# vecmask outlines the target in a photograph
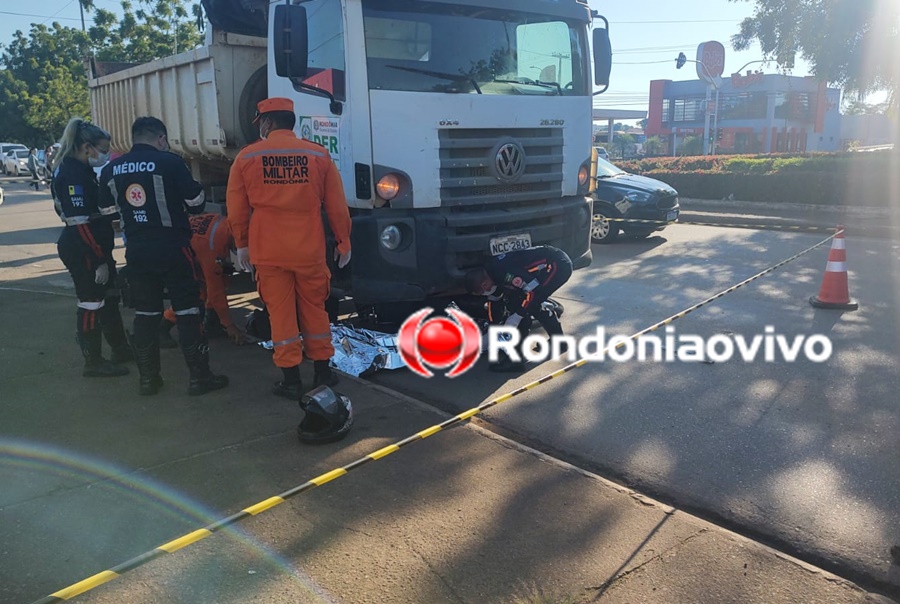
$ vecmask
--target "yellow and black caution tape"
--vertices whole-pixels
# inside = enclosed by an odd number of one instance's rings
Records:
[[[768,230],[778,230],[820,232],[837,231],[837,227],[823,227],[808,225],[788,225],[766,224],[729,223],[684,221],[678,220],[672,221],[610,217],[604,216],[603,218],[610,222],[632,223],[637,224],[660,225],[683,225],[706,226]]]
[[[275,507],[290,498],[341,477],[353,470],[391,454],[408,445],[426,438],[471,418],[483,411],[507,401],[527,391],[531,390],[589,362],[585,358],[570,364],[539,379],[454,416],[439,424],[432,426],[402,440],[373,452],[349,464],[320,475],[294,488],[264,500],[237,513],[166,543],[116,566],[87,578],[36,601],[32,604],[49,604],[68,600],[110,581],[129,571],[166,554],[172,553],[203,539],[226,527]],[[667,325],[808,253],[830,241],[837,232],[822,241],[768,268],[745,280],[649,327],[630,336],[631,341]],[[624,340],[615,347],[625,345]]]

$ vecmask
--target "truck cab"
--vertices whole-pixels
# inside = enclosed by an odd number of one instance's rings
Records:
[[[222,178],[240,143],[252,142],[249,108],[264,97],[291,97],[297,111],[296,134],[325,146],[339,169],[351,215],[353,256],[348,271],[335,271],[335,286],[359,303],[414,301],[461,291],[463,274],[493,255],[532,245],[550,244],[566,251],[577,269],[590,264],[592,85],[609,73],[609,36],[595,37],[592,79],[589,36],[593,16],[585,0],[309,0],[299,3],[258,0],[202,0],[211,26],[205,58],[224,57],[206,70],[196,69],[196,83],[211,80],[217,85],[206,95],[224,117],[206,133],[178,135],[172,148],[189,158],[219,159],[220,170],[194,168],[207,181]],[[243,45],[251,63],[238,59],[237,46]],[[206,152],[198,148],[212,139],[218,146]],[[170,124],[165,110],[148,110]],[[92,79],[92,90],[110,82]],[[265,65],[253,66],[264,49]],[[222,47],[235,47],[234,55],[224,55]],[[225,56],[234,69],[225,74]]]

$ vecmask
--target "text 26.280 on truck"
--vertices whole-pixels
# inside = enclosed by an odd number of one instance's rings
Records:
[[[313,0],[298,4],[252,0],[202,0],[210,23],[204,47],[125,69],[94,63],[90,86],[94,121],[112,130],[116,150],[125,151],[130,143],[130,123],[140,115],[155,115],[168,125],[170,147],[188,161],[196,178],[208,188],[209,198],[222,202],[230,164],[240,148],[259,137],[252,122],[256,103],[268,96],[292,97],[298,115],[297,134],[326,146],[340,171],[353,221],[350,270],[336,271],[334,287],[362,303],[413,301],[460,291],[465,270],[482,263],[490,255],[544,243],[566,250],[577,269],[590,264],[592,85],[608,86],[611,54],[607,27],[593,28],[593,67],[590,35],[595,19],[608,26],[605,19],[592,14],[584,0],[468,0],[449,2],[422,0]]]

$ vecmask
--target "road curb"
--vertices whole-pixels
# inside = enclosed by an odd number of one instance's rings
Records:
[[[836,216],[847,215],[873,217],[887,217],[891,215],[890,210],[886,208],[867,206],[841,206],[789,203],[763,202],[732,200],[717,200],[680,197],[679,202],[683,210],[711,211],[732,214],[743,214],[780,216],[786,214],[808,214],[812,216],[832,215]]]

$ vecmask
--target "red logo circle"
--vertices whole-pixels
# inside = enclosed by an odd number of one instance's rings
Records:
[[[435,368],[445,368],[450,366],[458,359],[463,347],[463,333],[457,324],[446,318],[431,318],[423,324],[416,339],[423,362]]]
[[[424,377],[432,377],[432,373],[424,365],[439,369],[453,368],[445,375],[452,378],[460,375],[472,367],[481,354],[481,333],[476,323],[466,314],[453,308],[445,309],[449,317],[438,317],[424,321],[434,310],[427,307],[415,313],[404,322],[398,334],[398,346],[401,357],[412,371]]]

